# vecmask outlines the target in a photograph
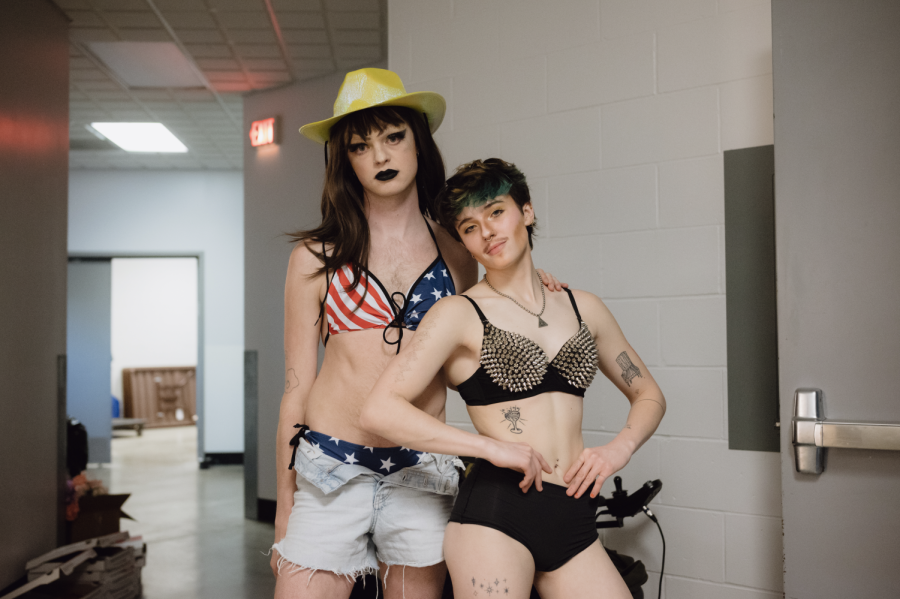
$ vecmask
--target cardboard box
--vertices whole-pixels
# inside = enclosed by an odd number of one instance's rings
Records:
[[[120,508],[130,496],[130,494],[118,494],[114,495],[84,496],[79,499],[79,516],[73,521],[67,523],[67,542],[71,543],[119,532],[120,528],[119,518],[133,519]]]

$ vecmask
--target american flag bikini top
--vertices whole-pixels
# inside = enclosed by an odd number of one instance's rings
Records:
[[[345,332],[372,329],[384,329],[384,339],[386,343],[398,346],[398,353],[404,328],[415,331],[424,314],[440,299],[456,293],[453,280],[438,247],[438,256],[420,276],[405,295],[400,292],[389,294],[383,284],[372,274],[365,269],[361,271],[359,279],[350,287],[353,278],[351,265],[344,265],[331,276],[325,300],[325,313],[328,325],[328,334],[339,334]],[[399,334],[397,341],[387,341],[388,328],[398,328]],[[434,240],[434,234],[429,225],[429,230]]]

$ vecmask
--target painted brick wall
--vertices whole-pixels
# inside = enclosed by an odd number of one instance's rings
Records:
[[[389,0],[389,67],[399,73],[410,91],[431,90],[445,95],[449,110],[437,137],[450,171],[467,160],[497,156],[515,162],[528,176],[540,224],[535,261],[565,281],[602,296],[668,397],[669,411],[657,434],[636,454],[621,476],[631,491],[648,479],[661,478],[665,487],[654,504],[668,541],[665,594],[668,599],[775,599],[782,589],[780,474],[778,454],[728,450],[727,441],[723,177],[723,150],[772,144],[771,10],[769,1],[747,0]],[[605,379],[590,389],[585,402],[585,439],[590,445],[608,442],[623,425],[629,405]],[[653,571],[647,595],[655,597],[662,548],[656,527],[642,516],[604,537],[607,545],[643,560]],[[461,427],[471,426],[457,395],[450,400],[449,419]]]

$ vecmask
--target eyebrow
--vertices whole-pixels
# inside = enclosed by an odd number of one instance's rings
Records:
[[[492,206],[503,202],[503,200],[499,200],[495,198],[495,199],[485,203],[482,207],[482,211],[486,210]],[[456,223],[457,228],[461,226],[466,222],[472,219],[472,217],[468,217]]]
[[[389,135],[396,133],[404,132],[408,129],[408,125],[386,125],[384,129],[380,133],[385,133],[389,127],[398,127],[398,130],[386,134]],[[363,143],[373,137],[371,134],[364,137],[356,133],[352,133],[349,143],[351,145],[355,144],[352,140],[355,135],[362,138],[364,142],[355,142],[358,143]]]

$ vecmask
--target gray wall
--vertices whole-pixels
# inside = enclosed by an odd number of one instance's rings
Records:
[[[389,0],[389,63],[411,90],[434,90],[447,96],[448,114],[437,136],[450,170],[463,161],[497,155],[518,164],[529,178],[541,230],[535,246],[536,262],[563,280],[602,296],[666,394],[670,408],[658,432],[633,458],[621,475],[631,491],[648,479],[661,478],[665,486],[654,504],[668,542],[664,596],[669,599],[726,598],[775,599],[782,588],[779,454],[729,450],[727,423],[724,246],[723,151],[772,144],[771,8],[766,0],[498,0],[490,3],[468,0]],[[595,445],[607,442],[623,427],[628,404],[608,381],[596,381],[585,398],[585,441]],[[642,516],[629,521],[625,529],[605,532],[606,545],[642,559],[651,571],[659,572],[661,545],[657,528]],[[447,418],[464,427],[468,421],[461,400],[450,398]]]
[[[243,299],[243,182],[241,173],[232,171],[108,171],[80,170],[69,173],[69,233],[68,248],[70,253],[109,256],[147,255],[202,255],[199,297],[203,304],[198,369],[198,399],[202,398],[200,452],[230,453],[243,451]]]
[[[67,388],[66,405],[68,415],[79,420],[87,429],[89,448],[88,461],[92,463],[111,463],[111,400],[110,396],[111,340],[111,298],[112,276],[111,259],[70,261],[68,269],[67,308]]]
[[[275,437],[284,377],[283,328],[283,308],[284,285],[291,246],[282,234],[318,224],[324,171],[324,148],[300,135],[297,130],[304,124],[331,116],[337,89],[344,78],[340,74],[274,90],[248,95],[244,101],[244,131],[249,131],[252,121],[272,117],[280,117],[281,145],[253,148],[245,137],[244,162],[245,206],[244,221],[245,256],[245,347],[258,352],[258,456],[258,497],[272,500],[276,499]],[[247,464],[246,475],[253,476],[252,465]]]
[[[66,201],[68,154],[68,42],[66,18],[47,0],[9,0],[3,3],[3,16],[0,20],[0,225],[0,385],[0,472],[8,487],[0,496],[0,589],[24,574],[25,561],[54,547],[57,540],[59,487],[57,423],[57,356],[66,352]]]

